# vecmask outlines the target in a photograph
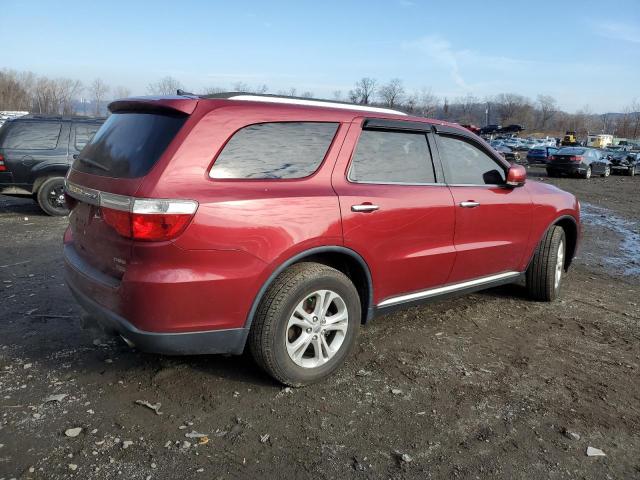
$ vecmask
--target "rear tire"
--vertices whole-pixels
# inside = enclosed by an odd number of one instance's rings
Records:
[[[355,342],[361,320],[361,305],[357,290],[348,277],[339,271],[322,264],[303,262],[291,266],[277,277],[264,295],[257,310],[249,335],[249,348],[257,364],[266,372],[281,383],[295,387],[310,384],[324,379],[340,367],[351,351]]]
[[[42,210],[50,216],[66,216],[69,212],[64,200],[64,177],[51,177],[44,181],[40,186],[38,190],[35,194],[37,202]]]
[[[566,237],[563,228],[558,226],[553,226],[547,232],[537,247],[530,265],[526,273],[526,287],[531,298],[538,301],[553,301],[557,296],[560,288],[563,275],[566,255]]]
[[[588,166],[587,170],[585,172],[582,176],[584,179],[590,179],[592,175],[592,170],[591,166]]]
[[[630,167],[627,171],[627,175],[632,177],[636,175],[635,174],[636,166],[632,166],[634,167]]]

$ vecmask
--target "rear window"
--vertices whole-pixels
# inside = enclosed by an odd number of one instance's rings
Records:
[[[156,163],[185,122],[187,117],[179,114],[141,113],[114,113],[106,121],[80,153],[72,166],[75,170],[96,175],[123,178],[134,178],[146,175]]]
[[[234,134],[217,158],[210,172],[210,177],[217,179],[289,179],[306,177],[315,172],[323,160],[338,128],[338,123],[310,122],[259,123],[245,127]]]
[[[585,153],[587,149],[577,148],[562,148],[556,153],[559,155],[581,155]]]
[[[56,148],[62,125],[58,122],[13,122],[10,127],[3,143],[3,147],[7,149],[42,150],[51,150]]]

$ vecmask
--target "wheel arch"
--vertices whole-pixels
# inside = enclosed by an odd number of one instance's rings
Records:
[[[372,318],[374,310],[373,305],[373,287],[371,273],[369,267],[363,258],[356,252],[348,248],[340,246],[324,246],[313,248],[300,252],[281,263],[269,276],[261,287],[253,301],[244,326],[247,331],[251,328],[256,311],[267,290],[273,282],[284,270],[293,265],[304,261],[321,263],[336,269],[348,276],[355,285],[360,297],[362,309],[362,324],[366,323]]]
[[[571,215],[562,215],[562,216],[555,218],[542,233],[527,264],[527,271],[534,257],[537,247],[550,229],[555,226],[560,226],[564,230],[567,243],[564,270],[568,270],[576,253],[578,244],[579,230],[578,224],[575,218]]]

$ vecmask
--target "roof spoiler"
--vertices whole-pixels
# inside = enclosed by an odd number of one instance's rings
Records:
[[[194,98],[190,98],[182,96],[177,96],[173,97],[169,96],[156,97],[151,96],[147,97],[134,97],[115,100],[108,105],[108,109],[112,113],[137,111],[138,112],[153,112],[176,113],[180,113],[188,115],[192,114],[196,107],[198,100]]]

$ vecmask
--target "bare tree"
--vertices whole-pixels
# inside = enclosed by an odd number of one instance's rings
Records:
[[[255,86],[252,86],[244,82],[236,82],[233,87],[234,91],[239,92],[251,93],[256,94],[263,94],[267,92],[268,88],[266,84],[259,85]]]
[[[373,99],[376,89],[376,80],[372,78],[368,77],[364,77],[355,83],[354,89],[350,90],[349,94],[349,98],[353,103],[357,103],[366,105],[371,103]]]
[[[525,112],[531,109],[531,105],[528,99],[524,96],[513,93],[503,93],[498,95],[493,99],[500,121],[504,123],[522,121]]]
[[[89,88],[92,100],[94,104],[94,112],[96,116],[100,115],[101,111],[102,103],[109,91],[109,87],[101,79],[97,78],[92,82]]]
[[[418,110],[422,116],[429,117],[433,117],[436,113],[439,105],[439,101],[438,97],[433,94],[430,88],[422,87],[418,95]]]
[[[337,101],[341,101],[343,98],[343,94],[341,90],[335,90],[332,92],[333,98],[333,99]]]
[[[466,96],[455,99],[452,108],[461,123],[472,123],[476,122],[476,117],[475,112],[478,108],[480,102],[478,98],[468,93]]]
[[[33,80],[33,75],[27,76],[14,71],[13,70],[0,70],[0,110],[16,110],[25,111],[31,108],[31,91]]]
[[[176,79],[170,76],[165,76],[158,81],[154,83],[150,83],[147,88],[148,92],[152,95],[175,95],[178,89],[184,89],[184,86]]]
[[[405,92],[402,82],[399,78],[394,78],[384,85],[379,88],[378,93],[381,99],[383,104],[390,108],[394,108],[397,104],[401,102]]]
[[[555,114],[557,110],[557,106],[556,101],[552,96],[546,95],[538,95],[537,99],[537,103],[539,111],[539,119],[540,117],[539,127],[543,130],[547,127],[548,123]]]
[[[57,96],[60,110],[63,115],[69,115],[75,112],[74,102],[81,93],[83,89],[82,83],[80,81],[67,78],[62,78],[55,81],[55,88],[57,91]]]
[[[131,90],[123,86],[118,86],[114,88],[113,93],[113,97],[116,99],[120,99],[129,97],[131,94]]]

